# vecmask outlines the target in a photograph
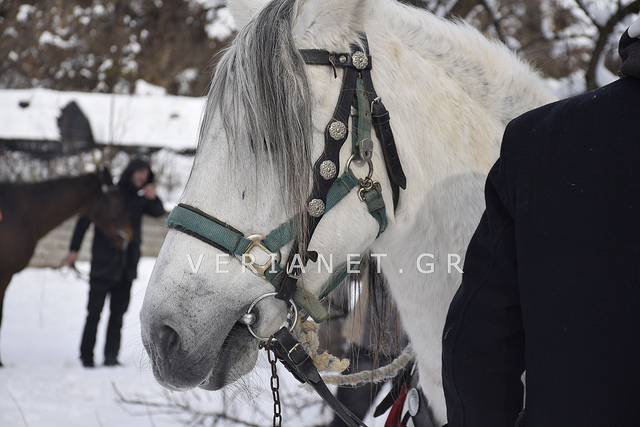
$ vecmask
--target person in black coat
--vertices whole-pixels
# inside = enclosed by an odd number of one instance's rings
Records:
[[[94,349],[98,324],[107,295],[110,294],[110,313],[104,351],[104,366],[120,365],[117,358],[119,353],[123,318],[129,304],[132,282],[137,276],[137,267],[140,256],[142,214],[146,214],[155,217],[160,217],[165,213],[161,200],[157,197],[153,183],[154,176],[148,163],[141,159],[133,159],[124,171],[118,184],[118,189],[124,201],[125,208],[133,230],[133,237],[124,251],[119,249],[102,233],[95,226],[92,250],[88,311],[80,348],[80,359],[85,367],[94,367]],[[85,233],[91,222],[87,217],[79,217],[71,241],[67,264],[71,267],[75,261]]]
[[[443,376],[449,427],[472,426],[492,427],[509,426],[547,427],[640,426],[637,406],[640,401],[640,114],[640,26],[638,20],[621,36],[622,78],[602,88],[531,111],[512,121],[506,129],[499,159],[488,176],[486,187],[486,210],[467,251],[462,284],[450,306],[443,337]]]

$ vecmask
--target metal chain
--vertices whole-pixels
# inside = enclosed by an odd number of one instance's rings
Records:
[[[271,366],[271,378],[270,382],[274,406],[273,427],[281,427],[282,424],[281,407],[279,392],[279,378],[277,372],[277,359],[272,349],[272,343],[273,337],[271,337],[265,347],[268,356],[268,360]]]

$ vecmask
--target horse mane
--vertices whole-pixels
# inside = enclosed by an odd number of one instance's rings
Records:
[[[433,68],[444,72],[449,83],[460,89],[464,88],[470,98],[484,110],[493,112],[502,125],[506,125],[511,119],[531,109],[531,105],[541,104],[554,100],[543,80],[542,75],[527,59],[517,54],[498,39],[485,35],[472,25],[460,18],[447,19],[420,8],[393,0],[375,0],[376,15],[387,17],[385,26],[370,26],[371,32],[378,32],[378,37],[383,39],[387,37],[387,32],[392,31],[395,37],[402,40],[407,49],[414,51]]]
[[[265,5],[254,19],[239,31],[231,46],[227,49],[217,66],[208,97],[200,132],[199,145],[205,141],[216,114],[220,114],[232,160],[251,152],[254,157],[257,178],[262,173],[271,173],[278,176],[282,187],[285,206],[297,213],[302,211],[310,191],[309,184],[304,177],[311,177],[310,149],[312,134],[312,105],[310,88],[303,60],[294,44],[292,33],[292,25],[295,0],[276,0]]]

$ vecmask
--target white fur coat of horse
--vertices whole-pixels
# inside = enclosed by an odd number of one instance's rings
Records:
[[[229,6],[241,30],[219,67],[227,67],[226,73],[217,70],[212,91],[191,176],[181,200],[227,223],[246,234],[266,234],[291,217],[290,192],[299,192],[301,201],[311,192],[308,176],[299,176],[296,182],[279,178],[309,171],[324,146],[324,129],[332,116],[341,86],[341,69],[335,79],[332,67],[303,65],[303,76],[296,75],[286,53],[282,58],[263,58],[265,52],[251,51],[251,43],[269,24],[261,14],[268,7],[272,17],[285,21],[296,49],[321,49],[345,53],[363,30],[367,35],[373,66],[371,73],[375,88],[391,114],[391,124],[408,183],[394,212],[390,185],[378,141],[374,136],[373,178],[382,184],[389,226],[376,240],[378,226],[354,191],[323,217],[308,247],[338,264],[346,262],[349,254],[376,253],[418,360],[420,383],[438,424],[447,422],[441,375],[441,337],[449,303],[460,283],[465,249],[483,211],[483,181],[497,156],[504,127],[511,119],[528,110],[553,100],[539,76],[505,47],[487,39],[467,24],[450,22],[391,0],[276,0],[265,6],[261,0],[229,0]],[[170,230],[159,256],[146,295],[141,315],[143,340],[158,380],[170,389],[183,390],[199,386],[210,390],[220,389],[254,368],[259,344],[238,321],[257,297],[274,290],[272,286],[217,250],[186,234]],[[279,61],[272,78],[281,79],[306,102],[311,126],[307,149],[266,148],[261,158],[255,140],[267,139],[259,128],[270,123],[249,123],[259,116],[266,122],[279,119],[269,106],[253,105],[251,74],[251,61]],[[255,328],[263,337],[274,333],[285,318],[285,303],[267,298],[258,305],[259,321]],[[310,261],[302,278],[302,285],[317,295],[329,274]],[[341,151],[341,172],[350,153],[349,143]],[[278,16],[284,5],[290,6],[290,16]],[[229,122],[246,130],[230,129]],[[357,169],[356,175],[364,175],[367,169]],[[244,102],[234,102],[233,97],[244,97]]]

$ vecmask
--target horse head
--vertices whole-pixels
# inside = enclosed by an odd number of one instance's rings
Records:
[[[298,50],[320,46],[332,52],[351,52],[352,44],[360,42],[358,18],[366,4],[357,2],[312,2],[277,1],[267,4],[258,11],[249,7],[244,12],[255,12],[219,65],[210,94],[194,167],[181,201],[188,209],[212,216],[227,229],[238,230],[238,235],[268,235],[289,222],[291,235],[271,250],[261,245],[252,247],[244,256],[259,258],[255,264],[263,265],[270,254],[280,252],[282,270],[293,251],[301,255],[293,260],[302,272],[298,287],[317,297],[333,273],[365,250],[376,238],[381,227],[354,190],[348,194],[319,220],[310,240],[303,238],[309,222],[318,219],[309,214],[310,196],[314,191],[313,165],[324,151],[326,131],[340,94],[342,79],[335,77],[333,66],[307,66]],[[142,310],[143,340],[150,355],[157,379],[169,388],[184,389],[198,386],[217,390],[254,368],[259,342],[240,321],[253,301],[276,290],[271,282],[252,271],[251,266],[213,245],[175,230],[170,230],[155,267]],[[365,178],[369,174],[379,184],[387,206],[388,228],[393,224],[393,204],[384,161],[379,147],[370,162],[354,161],[349,166],[356,178]],[[270,337],[283,322],[287,311],[285,302],[274,298],[263,298],[254,309],[258,319],[251,329],[258,337]],[[350,141],[339,148],[339,159],[330,166],[332,180],[343,175],[353,150]],[[344,30],[315,34],[314,25]]]
[[[131,224],[127,215],[125,203],[121,194],[113,183],[112,176],[108,168],[102,167],[95,173],[99,183],[100,193],[96,200],[90,207],[86,215],[104,235],[120,249],[124,250],[133,237],[133,229]]]

